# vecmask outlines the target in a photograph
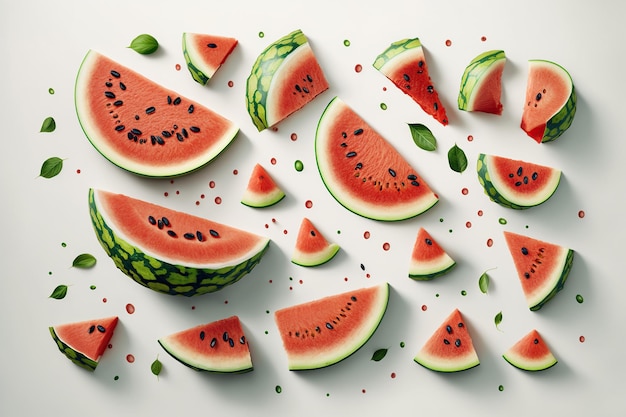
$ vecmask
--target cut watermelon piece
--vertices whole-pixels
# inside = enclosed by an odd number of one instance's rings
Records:
[[[416,280],[430,280],[447,273],[457,264],[423,227],[419,229],[413,249],[409,269],[409,277]]]
[[[389,285],[386,283],[375,286],[346,292],[275,311],[275,320],[287,355],[289,370],[308,370],[330,366],[350,356],[366,343],[378,327],[386,311],[389,297]]]
[[[440,99],[429,74],[428,67],[423,47],[418,37],[411,39],[404,39],[394,42],[381,54],[377,57],[373,65],[376,69],[387,77],[397,87],[419,104],[424,111],[445,126],[449,124],[444,105]]]
[[[571,76],[564,68],[554,62],[543,60],[530,60],[525,103],[522,116],[521,127],[529,136],[539,143],[553,141],[562,135],[572,124],[576,111],[577,96]]]
[[[315,151],[318,169],[325,186],[337,201],[349,210],[364,217],[385,221],[394,221],[407,219],[425,212],[438,202],[438,198],[426,183],[392,145],[372,128],[353,110],[336,96],[327,106],[318,123],[315,142]]]
[[[100,360],[106,349],[114,333],[118,320],[117,316],[110,317],[64,324],[49,327],[50,333],[60,351],[75,364],[90,371],[94,371],[98,365]]]
[[[539,371],[547,369],[553,366],[558,362],[545,342],[537,330],[533,329],[510,348],[503,354],[503,358],[512,365],[520,369],[528,371]]]
[[[428,369],[440,372],[454,372],[463,371],[478,366],[480,362],[476,352],[469,332],[466,324],[459,310],[455,309],[432,335],[414,358],[416,362]]]
[[[340,248],[338,244],[329,242],[308,218],[303,218],[300,227],[292,257],[291,261],[296,264],[303,266],[318,266],[331,260],[338,252]]]
[[[486,195],[493,201],[505,207],[516,209],[525,209],[536,206],[545,202],[554,194],[559,185],[561,177],[561,171],[554,168],[499,156],[480,154],[477,161],[477,170],[479,182],[483,187]]]
[[[103,248],[121,271],[140,284],[153,290],[167,294],[191,296],[216,291],[236,282],[251,271],[260,261],[267,250],[270,239],[226,225],[123,195],[100,190],[89,189],[90,214],[96,235]]]
[[[458,109],[466,111],[476,111],[500,115],[502,114],[503,106],[501,102],[501,80],[506,61],[506,57],[504,51],[500,50],[491,50],[483,53],[474,58],[466,68],[463,74],[458,99]]]
[[[159,339],[158,342],[168,354],[183,364],[197,371],[204,371],[220,373],[245,373],[253,370],[253,366],[248,341],[245,335],[240,320],[236,315],[227,318],[190,328]]]
[[[275,204],[282,200],[285,196],[285,193],[279,187],[267,171],[260,164],[256,164],[250,176],[247,187],[242,197],[241,202],[243,204],[252,207],[261,208],[270,206]]]
[[[520,282],[530,310],[534,311],[538,310],[551,299],[563,288],[571,269],[574,257],[574,251],[565,247],[526,236],[509,232],[504,232],[506,243],[513,258]]]
[[[191,33],[185,32],[182,37],[182,42],[183,54],[188,68],[193,79],[202,85],[206,85],[225,61],[237,45],[238,41],[234,38],[208,34]]]
[[[84,132],[91,143],[102,155],[114,164],[136,174],[152,177],[170,177],[184,175],[205,166],[222,152],[236,136],[239,130],[234,123],[202,105],[161,86],[132,70],[95,51],[89,51],[83,61],[77,76],[75,90],[75,103],[78,119]]]
[[[247,80],[246,98],[248,111],[255,126],[260,131],[274,126],[309,103],[318,95],[328,89],[329,85],[306,37],[301,30],[296,30],[270,44],[258,57],[252,68],[251,73]]]

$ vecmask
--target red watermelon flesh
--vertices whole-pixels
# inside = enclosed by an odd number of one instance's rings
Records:
[[[247,187],[241,200],[243,204],[253,207],[266,207],[274,204],[282,200],[285,196],[284,192],[280,189],[274,180],[263,166],[257,163],[253,169],[249,179]]]
[[[418,232],[413,249],[409,269],[409,277],[418,280],[429,280],[449,272],[451,268],[455,266],[455,262],[430,234],[421,226]]]
[[[88,359],[96,363],[91,365],[94,369],[108,345],[114,333],[118,320],[117,316],[110,317],[58,325],[50,327],[51,334],[76,353],[84,355]],[[67,351],[61,350],[71,359],[78,359],[69,355]]]
[[[531,371],[537,371],[544,370],[553,366],[558,362],[537,330],[533,329],[526,335],[517,342],[503,354],[503,358],[512,365],[520,369]]]
[[[238,43],[237,39],[229,37],[215,35],[211,34],[191,33],[187,32],[183,34],[183,50],[187,62],[188,68],[194,79],[204,85],[212,78],[217,71],[236,47]]]
[[[159,344],[173,357],[185,365],[195,370],[226,373],[240,373],[254,370],[247,339],[240,321],[236,315],[227,318],[193,327],[162,338],[158,340]]]
[[[316,266],[321,264],[327,262],[335,256],[339,250],[339,244],[329,242],[324,236],[307,217],[302,219],[292,258],[292,262],[303,266]]]
[[[469,331],[460,311],[456,308],[432,335],[418,353],[414,359],[417,363],[431,370],[442,372],[454,372],[466,370],[479,365],[479,359],[476,353]]]
[[[330,296],[279,310],[275,312],[275,319],[287,356],[290,370],[315,369],[332,365],[351,355],[367,342],[379,325],[387,308],[389,296],[389,285],[385,283],[376,286],[354,290]]]
[[[129,171],[145,176],[168,177],[186,174],[207,164],[220,154],[235,137],[239,129],[234,123],[197,102],[187,98],[154,82],[132,70],[95,51],[89,51],[83,61],[77,77],[75,91],[75,104],[79,121],[88,139],[101,154],[113,163]]]
[[[481,82],[480,88],[477,91],[472,103],[474,111],[479,111],[494,114],[501,115],[503,110],[503,106],[500,100],[502,92],[502,81],[501,79],[505,64],[504,62],[499,63],[497,68],[487,74]]]

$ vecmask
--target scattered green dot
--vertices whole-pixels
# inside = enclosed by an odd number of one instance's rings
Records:
[[[115,376],[114,377],[115,382],[116,381],[119,380],[119,376],[117,375]]]
[[[293,281],[293,277],[290,276],[289,279],[291,281]]]
[[[270,310],[266,310],[266,314],[270,314]]]
[[[326,397],[329,397],[330,395],[330,393],[326,393]]]
[[[403,348],[405,347],[405,342],[403,341],[400,342],[400,347]]]
[[[263,38],[265,36],[264,32],[260,31],[258,34],[259,38]]]
[[[507,220],[503,218],[499,218],[498,222],[502,225],[506,225],[507,224]]]
[[[51,275],[54,273],[51,271],[49,271],[48,274]]]
[[[436,293],[435,296],[436,297],[438,298],[440,295],[439,293]]]
[[[343,42],[344,46],[349,47],[351,44],[351,42],[347,39],[346,38]]]
[[[449,229],[449,233],[452,233],[453,231],[453,229]]]
[[[380,108],[383,110],[387,110],[388,107],[387,107],[386,103],[382,102],[384,103],[380,103]]]
[[[296,160],[294,164],[294,166],[295,170],[299,172],[303,171],[304,165],[303,167],[303,162],[300,160]]]
[[[55,92],[56,91],[52,88],[49,88],[48,90],[49,94],[53,95]]]
[[[91,290],[95,290],[96,288],[96,286],[95,285],[91,285],[90,288]]]
[[[502,392],[504,389],[503,385],[499,385],[498,390]]]
[[[439,221],[442,222],[445,220],[442,218],[440,218]]]
[[[462,296],[466,296],[467,295],[467,291],[466,290],[462,290],[461,293]]]
[[[264,330],[266,331],[264,332],[266,335],[269,334],[268,330]]]
[[[282,387],[280,385],[276,385],[275,389],[276,393],[280,394],[282,391]]]
[[[578,294],[576,296],[576,301],[579,303],[583,303],[584,299],[582,295]]]
[[[529,225],[525,225],[525,228],[528,229],[529,227]]]
[[[65,248],[66,246],[67,248],[67,245],[64,241],[63,243],[62,241],[61,246]]]

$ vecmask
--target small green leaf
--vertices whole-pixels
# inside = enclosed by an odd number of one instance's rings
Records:
[[[68,286],[66,285],[58,285],[54,290],[49,297],[49,298],[58,299],[64,299],[67,294]]]
[[[93,255],[86,253],[84,253],[79,255],[73,260],[72,266],[78,268],[90,268],[96,265],[96,259]]]
[[[448,157],[449,165],[452,170],[456,172],[462,173],[467,167],[467,158],[463,150],[455,144],[448,152]]]
[[[41,127],[40,132],[53,132],[56,128],[56,123],[53,117],[47,117],[43,122]]]
[[[154,375],[158,376],[161,372],[162,368],[162,363],[159,361],[158,356],[157,357],[151,365],[151,371]]]
[[[430,130],[425,125],[417,123],[419,124],[409,124],[410,131],[414,142],[420,148],[427,151],[434,151],[437,147],[437,143],[436,139]]]
[[[478,284],[479,286],[480,291],[484,294],[488,293],[488,289],[490,284],[490,278],[488,274],[488,270],[489,271],[496,268],[492,268],[483,272],[483,273],[479,278]]]
[[[56,157],[49,158],[42,164],[40,172],[40,176],[46,178],[53,178],[61,172],[63,165],[63,159]]]
[[[141,54],[152,54],[158,49],[159,45],[157,40],[152,36],[148,34],[141,34],[132,40],[128,47]]]
[[[386,355],[388,351],[388,349],[386,348],[383,348],[376,350],[372,356],[371,360],[377,362],[383,359]]]
[[[498,312],[500,313],[497,313],[494,319],[494,322],[497,329],[499,330],[501,330],[497,327],[501,324],[503,316],[502,315],[502,311]]]

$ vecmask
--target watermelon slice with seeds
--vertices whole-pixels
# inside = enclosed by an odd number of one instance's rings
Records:
[[[241,203],[250,207],[261,208],[271,206],[282,200],[286,195],[262,165],[256,164],[250,176],[248,184],[241,199]]]
[[[338,244],[329,242],[313,224],[307,217],[302,219],[291,261],[296,264],[303,266],[317,266],[325,263],[331,260],[338,252],[340,248]]]
[[[207,34],[183,32],[182,41],[183,54],[188,68],[193,79],[204,86],[210,80],[232,52],[238,44],[237,39],[229,37]]]
[[[415,280],[430,280],[447,273],[457,264],[429,233],[421,226],[418,232],[413,249],[409,269],[409,277]]]
[[[549,368],[557,364],[557,360],[537,330],[533,329],[512,346],[503,354],[503,358],[512,365],[520,369],[528,371],[541,371]]]

